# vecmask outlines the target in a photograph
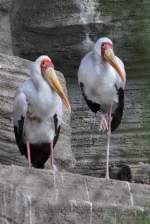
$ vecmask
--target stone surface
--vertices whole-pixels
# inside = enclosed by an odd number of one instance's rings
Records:
[[[1,53],[12,55],[13,53],[12,46],[12,42],[11,25],[10,12],[12,8],[12,6],[13,0],[0,0],[0,53]]]
[[[23,224],[49,224],[47,223],[56,224],[64,224],[68,223],[77,224],[107,224],[105,223],[114,224],[126,224],[130,223],[135,224],[149,224],[150,220],[150,185],[130,184],[127,182],[111,181],[107,181],[104,179],[100,179],[63,172],[59,173],[54,173],[51,171],[23,168],[15,166],[8,166],[0,165],[0,219],[1,223],[18,224],[22,223]]]
[[[33,59],[42,52],[47,53],[53,57],[58,67],[65,75],[74,76],[78,67],[81,57],[87,52],[98,37],[106,35],[112,38],[116,49],[116,53],[121,56],[126,63],[127,67],[135,77],[136,72],[142,71],[145,75],[150,68],[148,61],[149,55],[150,54],[148,46],[149,44],[150,20],[149,16],[150,2],[147,0],[143,2],[139,0],[133,0],[132,2],[121,0],[108,0],[107,2],[104,0],[69,0],[64,1],[60,0],[43,0],[41,3],[34,0],[14,0],[14,7],[12,13],[12,27],[13,45],[15,54],[22,56],[29,59]]]
[[[0,0],[0,11],[10,12],[12,9],[13,4],[13,0]]]
[[[59,68],[67,75],[73,75],[71,71],[75,71],[74,69],[78,67],[81,56],[91,48],[89,47],[93,44],[88,35],[88,30],[90,33],[90,28],[96,30],[95,29],[95,23],[99,22],[98,23],[99,29],[101,29],[103,22],[96,19],[95,14],[96,4],[92,1],[87,1],[71,0],[67,1],[57,0],[58,1],[50,0],[45,0],[41,2],[38,2],[34,0],[26,0],[25,2],[22,0],[15,0],[15,9],[12,14],[12,30],[14,53],[24,58],[33,60],[36,56],[42,53],[46,53],[51,55],[57,66]]]
[[[29,67],[31,62],[17,57],[2,55],[4,54],[0,54],[0,163],[7,164],[11,164],[26,165],[27,163],[23,156],[21,156],[16,146],[14,137],[13,128],[12,112],[15,92],[20,83],[27,79],[29,76]],[[70,137],[71,133],[70,124],[70,116],[64,107],[63,122],[60,135],[59,140],[56,146],[56,156],[57,164],[62,168],[73,166],[74,161],[71,150]],[[59,78],[65,90],[66,94],[67,94],[64,77],[60,72],[57,72]]]

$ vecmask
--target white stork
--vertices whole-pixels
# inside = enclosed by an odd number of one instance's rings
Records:
[[[14,103],[14,130],[15,134],[16,142],[21,153],[27,157],[29,165],[29,167],[43,168],[45,163],[51,154],[51,165],[54,169],[54,153],[53,149],[58,139],[59,135],[62,118],[62,101],[67,108],[69,112],[71,112],[71,108],[68,100],[64,93],[63,89],[58,79],[54,69],[54,66],[51,60],[48,56],[40,56],[36,61],[32,63],[30,74],[31,78],[23,83],[17,90]]]
[[[85,55],[81,62],[78,73],[78,80],[82,94],[88,106],[94,113],[101,112],[100,119],[100,128],[103,132],[107,130],[107,155],[106,174],[106,178],[109,179],[109,147],[110,143],[111,131],[114,131],[119,125],[121,121],[123,112],[124,104],[124,91],[126,80],[126,75],[124,65],[122,61],[114,54],[112,41],[106,37],[98,39],[94,46],[92,51]],[[104,114],[104,113],[108,112],[108,123]]]

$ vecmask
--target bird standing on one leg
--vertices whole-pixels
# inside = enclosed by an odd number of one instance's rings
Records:
[[[96,42],[92,51],[85,55],[81,62],[78,73],[78,80],[82,94],[88,106],[94,113],[101,112],[100,119],[100,129],[103,131],[107,131],[107,157],[106,174],[106,178],[109,179],[109,152],[111,132],[115,130],[119,125],[121,121],[123,113],[124,103],[124,91],[126,80],[126,75],[124,65],[122,61],[114,54],[112,41],[106,37],[102,37]],[[107,121],[103,113],[108,113],[108,123]]]
[[[53,149],[55,146],[59,136],[61,122],[63,113],[62,112],[62,101],[67,108],[69,112],[71,112],[71,108],[68,100],[64,93],[63,89],[58,79],[54,69],[54,66],[51,60],[48,56],[40,56],[36,61],[32,63],[31,71],[30,72],[31,78],[23,83],[17,90],[14,103],[14,131],[17,145],[21,153],[27,157],[29,165],[29,167],[43,168],[45,163],[48,159],[51,153],[51,165],[54,169],[54,151]]]

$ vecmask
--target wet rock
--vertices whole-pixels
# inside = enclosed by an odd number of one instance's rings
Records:
[[[116,169],[116,167],[112,168],[111,166],[110,171],[110,176],[111,178],[123,181],[126,181],[131,182],[133,180],[132,173],[130,166],[126,165],[122,165],[121,167],[117,167]]]
[[[30,61],[24,60],[18,57],[8,56],[0,54],[0,163],[7,164],[16,164],[25,166],[27,163],[23,156],[21,156],[19,150],[17,149],[14,137],[13,128],[12,112],[13,108],[14,97],[16,89],[19,85],[21,83],[29,77],[29,71]],[[70,116],[64,107],[63,122],[59,140],[56,147],[56,157],[57,163],[60,168],[68,168],[74,164],[74,159],[71,150],[70,138],[71,133],[70,126]],[[66,82],[61,72],[57,72],[59,78],[61,82],[64,87],[67,95]]]

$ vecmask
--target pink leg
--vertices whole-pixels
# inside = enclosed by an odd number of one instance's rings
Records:
[[[111,128],[112,114],[112,104],[109,108],[108,115],[108,134],[111,135]]]
[[[53,142],[54,141],[50,142],[50,167],[53,168],[54,166],[54,151]]]
[[[108,130],[108,125],[105,117],[102,113],[100,116],[100,124],[99,125],[100,131],[104,132]]]
[[[104,132],[108,130],[108,125],[104,115],[102,113],[100,116],[100,127],[99,125],[100,131]]]
[[[106,161],[107,159],[106,166],[106,179],[109,179],[109,158],[110,144],[111,132],[111,128],[112,114],[112,104],[109,108],[108,113],[108,125],[107,140],[107,154]]]
[[[30,144],[30,142],[28,140],[26,143],[27,150],[27,154],[29,167],[30,169],[32,167],[31,158]]]

